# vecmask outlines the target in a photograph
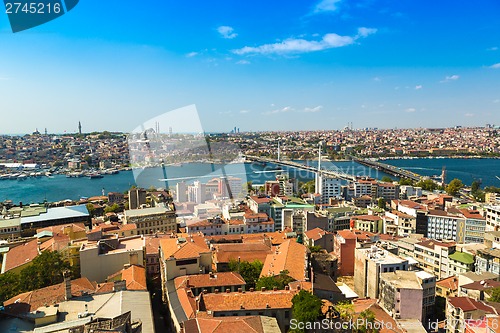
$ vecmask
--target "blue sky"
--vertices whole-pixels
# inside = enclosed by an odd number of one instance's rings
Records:
[[[24,133],[46,128],[52,133],[75,132],[80,119],[84,131],[104,130],[129,131],[145,121],[174,109],[195,103],[205,131],[228,131],[236,126],[243,131],[340,129],[350,122],[357,128],[373,127],[386,128],[431,127],[500,124],[500,3],[495,0],[484,0],[479,3],[448,1],[334,0],[312,1],[151,1],[86,0],[62,17],[36,28],[12,34],[6,14],[0,14],[0,133]]]

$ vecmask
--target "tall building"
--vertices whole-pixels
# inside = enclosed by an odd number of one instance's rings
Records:
[[[188,201],[187,200],[187,187],[185,182],[183,181],[182,181],[176,184],[176,201],[180,203]]]
[[[199,181],[195,181],[193,184],[188,186],[188,201],[193,202],[200,204],[200,203],[204,203],[206,199],[206,185],[202,183]]]
[[[243,187],[242,180],[243,179],[235,177],[230,176],[226,177],[220,177],[218,180],[219,187],[219,191],[220,195],[224,198],[236,198],[240,196],[240,194],[243,190]]]
[[[321,203],[328,203],[330,198],[341,198],[342,194],[341,181],[339,178],[333,178],[317,172],[316,177],[316,182],[317,186],[316,191],[317,193],[321,194]]]
[[[134,189],[130,189],[128,193],[129,197],[129,209],[137,209],[141,207],[141,205],[146,204],[146,190],[138,188],[132,188]]]
[[[80,120],[78,126],[79,134],[82,134],[82,130],[81,123]]]

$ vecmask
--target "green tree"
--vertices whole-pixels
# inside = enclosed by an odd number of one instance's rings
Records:
[[[317,253],[321,251],[322,249],[322,247],[320,246],[310,246],[309,249],[311,253]]]
[[[338,312],[341,321],[346,322],[352,319],[355,312],[353,304],[347,301],[343,301],[336,304],[334,306],[335,311]]]
[[[462,181],[456,178],[455,177],[446,187],[446,189],[445,189],[448,194],[453,196],[457,195],[464,185],[463,185]]]
[[[116,213],[121,211],[121,207],[117,204],[116,203],[110,206],[107,206],[104,210],[105,215],[107,213],[113,212],[111,213]]]
[[[401,178],[399,182],[399,185],[406,185],[413,186],[415,184],[413,180],[408,178]]]
[[[261,290],[264,286],[267,290],[271,290],[276,287],[277,289],[281,290],[285,289],[285,288],[289,283],[294,281],[295,280],[284,272],[277,276],[265,276],[258,279],[255,287],[256,289],[257,290]]]
[[[489,301],[494,302],[500,302],[500,287],[495,287],[497,288],[493,288],[490,292],[490,296]]]
[[[378,207],[385,210],[386,206],[386,200],[383,198],[378,198]]]
[[[237,272],[241,275],[247,284],[247,288],[251,288],[255,287],[257,280],[258,280],[263,267],[263,263],[258,260],[252,262],[244,261],[240,261],[232,259],[229,263],[229,270]]]
[[[394,181],[391,177],[387,176],[383,176],[381,180],[383,182],[388,182],[392,183]]]
[[[93,204],[92,203],[88,203],[86,206],[87,209],[91,217],[94,217],[95,215],[95,209]]]
[[[0,304],[9,299],[23,292],[20,288],[20,282],[19,275],[11,272],[7,272],[0,275]]]
[[[364,333],[376,333],[380,331],[374,327],[375,319],[375,314],[369,309],[363,310],[360,314],[358,319],[362,320],[360,325],[355,328],[355,332]]]
[[[416,186],[420,187],[424,190],[429,191],[433,191],[437,189],[438,187],[438,185],[431,179],[424,179],[426,180],[422,180],[417,183]]]
[[[54,251],[44,251],[32,261],[31,265],[23,269],[20,273],[20,288],[24,291],[34,290],[60,283],[64,280],[63,273],[70,270],[70,266],[68,262],[64,261],[61,253]]]
[[[292,299],[292,308],[293,318],[300,322],[306,323],[307,322],[313,322],[320,318],[322,314],[322,300],[316,296],[309,292],[304,290],[300,290]],[[302,330],[298,329],[294,332],[305,332]]]

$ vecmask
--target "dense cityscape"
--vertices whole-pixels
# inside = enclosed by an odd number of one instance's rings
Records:
[[[436,178],[417,175],[383,163],[386,158],[498,158],[500,133],[494,125],[470,128],[410,129],[389,130],[344,128],[340,131],[279,132],[238,132],[214,134],[160,134],[151,129],[138,134],[101,132],[58,135],[38,133],[21,136],[0,136],[0,165],[2,182],[27,182],[31,179],[63,174],[67,177],[102,177],[134,168],[189,165],[195,163],[268,164],[276,178],[257,185],[243,176],[224,175],[207,179],[186,176],[167,188],[133,186],[121,192],[95,193],[94,197],[27,204],[5,201],[0,204],[1,274],[2,330],[15,324],[19,331],[59,332],[61,328],[76,329],[129,326],[132,332],[174,331],[193,332],[204,325],[218,325],[222,331],[243,325],[267,332],[342,330],[343,324],[361,319],[353,331],[390,329],[397,332],[452,331],[456,332],[475,331],[479,327],[493,327],[499,318],[500,270],[500,187],[482,187],[479,181],[466,185],[459,179],[447,179],[445,168]],[[354,160],[387,173],[381,179],[340,173],[318,165],[320,161]],[[294,178],[290,167],[315,173],[312,181]],[[314,159],[316,167],[293,162]]]
[[[478,2],[361,0],[251,1],[114,1],[38,0],[5,2],[0,12],[0,333],[500,333],[500,55],[500,2],[493,0]]]

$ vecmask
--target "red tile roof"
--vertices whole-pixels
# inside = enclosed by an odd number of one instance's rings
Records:
[[[200,311],[229,311],[245,309],[245,310],[276,309],[290,309],[292,306],[292,299],[296,292],[289,290],[281,290],[279,291],[263,291],[226,293],[217,293],[200,294]]]
[[[5,310],[6,313],[15,314],[21,314],[34,311],[43,306],[56,304],[65,301],[65,282],[62,283],[28,292],[16,296],[4,302]],[[96,285],[92,283],[86,278],[82,278],[71,281],[71,292],[72,296],[80,296],[84,293],[92,293],[95,291]]]
[[[456,308],[460,308],[463,312],[468,312],[477,310],[481,310],[487,313],[496,314],[496,312],[493,307],[487,305],[482,302],[480,302],[468,297],[451,297],[447,299],[449,300],[448,301],[452,306]]]
[[[219,273],[207,274],[200,274],[184,276],[175,278],[174,281],[176,289],[184,287],[191,288],[196,288],[226,286],[234,286],[245,285],[246,283],[239,273],[235,272],[217,272]]]
[[[238,258],[242,261],[247,261],[251,262],[257,260],[264,262],[268,254],[272,253],[271,247],[263,243],[237,243],[233,244],[218,244],[214,245],[215,249],[214,256],[214,261],[218,263],[228,263],[231,259],[238,260]]]
[[[38,240],[34,238],[34,240],[27,242],[23,244],[10,249],[4,257],[4,264],[3,271],[6,272],[15,268],[31,262],[33,259],[39,255]]]
[[[307,247],[292,240],[288,240],[277,247],[274,253],[268,255],[266,259],[260,276],[277,276],[283,271],[288,271],[287,275],[295,279],[300,281],[305,279],[307,275],[307,255],[308,251]]]

